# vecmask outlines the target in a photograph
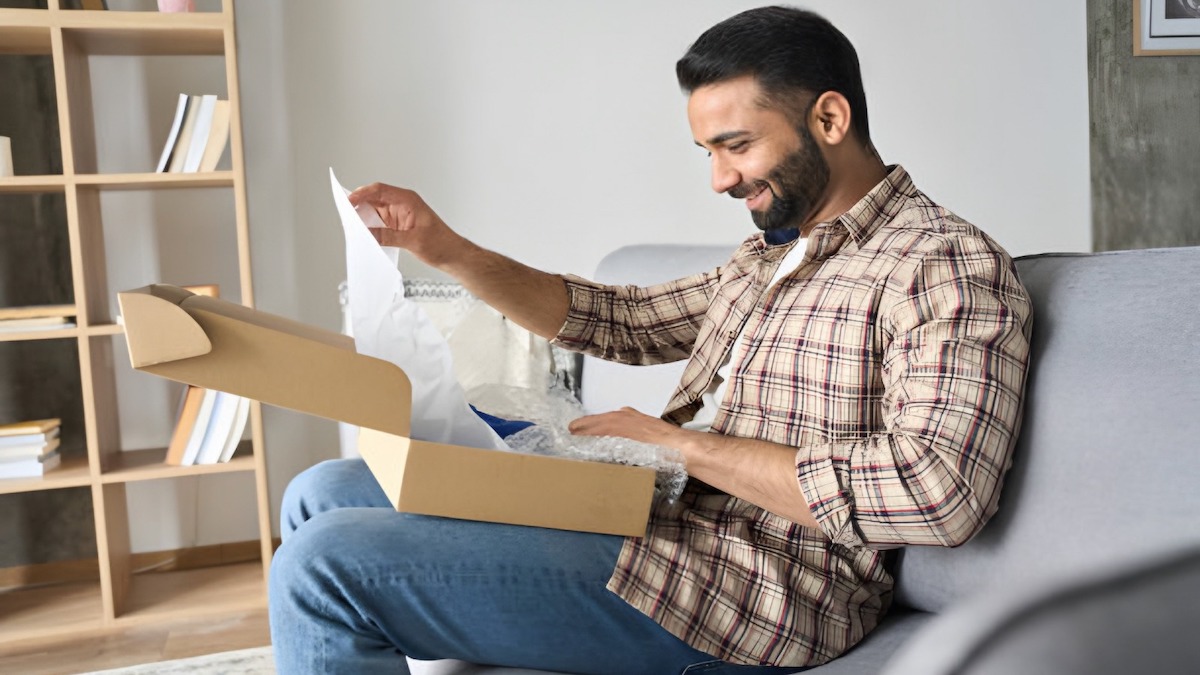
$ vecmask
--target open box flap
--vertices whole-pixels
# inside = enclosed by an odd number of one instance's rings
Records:
[[[181,288],[162,285],[153,285],[117,294],[121,313],[126,326],[154,326],[155,330],[125,330],[132,366],[136,368],[208,354],[213,346],[204,331],[179,304],[193,294]]]
[[[410,435],[411,385],[402,369],[388,362],[356,353],[351,338],[216,298],[195,295],[177,287],[160,284],[119,294],[134,368],[188,384],[224,391],[273,405],[404,436]]]

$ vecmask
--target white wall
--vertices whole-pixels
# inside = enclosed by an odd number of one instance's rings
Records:
[[[257,301],[264,309],[335,329],[340,325],[335,286],[344,276],[343,249],[325,174],[330,165],[349,186],[377,180],[416,188],[459,232],[541,269],[588,273],[608,250],[639,242],[736,242],[753,229],[741,205],[710,192],[705,155],[692,145],[673,64],[705,27],[757,3],[711,0],[568,2],[549,0],[399,2],[392,0],[255,0],[237,4],[242,97]],[[874,141],[886,161],[903,163],[926,193],[990,233],[1013,253],[1090,250],[1087,85],[1084,2],[915,0],[887,3],[865,0],[818,0],[803,5],[824,13],[854,41],[863,64]],[[319,458],[337,455],[334,425],[289,413],[268,410],[267,439],[275,504],[291,475]],[[407,275],[427,274],[412,261],[403,262]]]

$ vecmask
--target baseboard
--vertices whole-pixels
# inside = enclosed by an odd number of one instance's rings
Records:
[[[130,567],[137,573],[157,573],[193,569],[245,562],[262,559],[259,540],[244,541],[160,551],[133,553],[130,558]],[[99,578],[99,567],[97,559],[82,559],[0,568],[0,588],[5,588],[73,582],[94,581]],[[278,547],[278,539],[272,545]]]

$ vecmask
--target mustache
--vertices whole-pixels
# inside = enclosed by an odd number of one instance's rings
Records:
[[[774,197],[778,197],[773,188],[767,180],[759,179],[746,183],[742,183],[728,190],[726,194],[735,199],[744,199],[760,192],[764,189],[770,190]]]

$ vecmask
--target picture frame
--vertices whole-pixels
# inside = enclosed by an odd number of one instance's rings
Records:
[[[1133,15],[1134,56],[1200,55],[1200,0],[1134,0]]]

